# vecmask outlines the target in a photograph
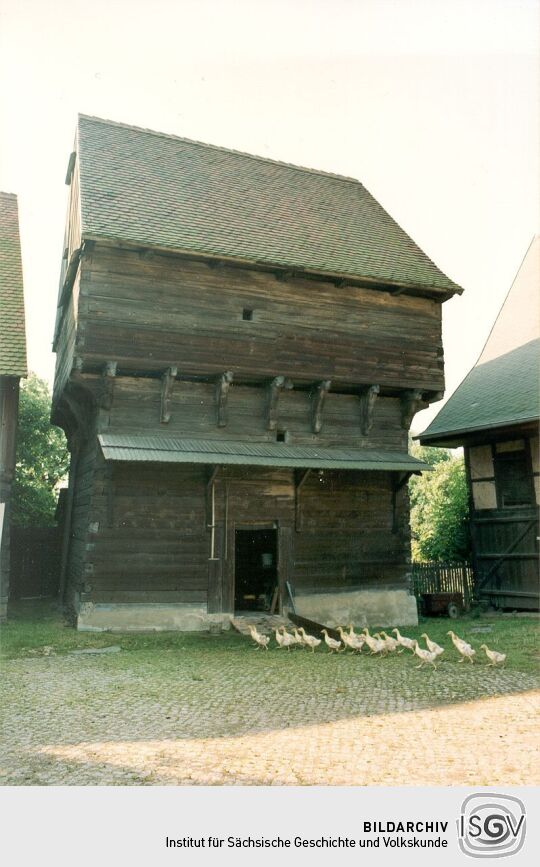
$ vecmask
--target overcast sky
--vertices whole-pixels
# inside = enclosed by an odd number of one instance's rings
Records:
[[[51,348],[67,195],[64,177],[79,111],[358,178],[436,263],[467,291],[443,306],[448,397],[478,357],[494,319],[539,222],[539,2],[532,0],[253,0],[152,0],[0,0],[0,118],[2,133],[0,188],[19,195],[30,367],[51,381],[54,364]],[[414,428],[421,431],[441,404],[415,417]]]

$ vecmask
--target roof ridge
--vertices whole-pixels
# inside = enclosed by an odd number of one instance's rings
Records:
[[[79,113],[77,118],[97,122],[106,125],[129,129],[168,139],[179,141],[213,150],[237,155],[263,162],[286,167],[299,171],[323,176],[342,181],[348,184],[355,184],[366,189],[359,179],[323,170],[300,165],[232,148],[228,148],[199,140],[151,129],[150,128],[102,118],[92,115]]]

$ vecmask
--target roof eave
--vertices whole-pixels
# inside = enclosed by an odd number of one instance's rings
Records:
[[[302,266],[229,256],[224,254],[198,251],[152,244],[146,245],[139,241],[130,241],[89,231],[83,230],[81,236],[84,240],[136,250],[154,250],[161,253],[202,261],[224,262],[232,265],[243,266],[265,270],[291,272],[296,276],[306,276],[345,282],[389,292],[393,294],[404,294],[419,295],[439,299],[443,303],[455,295],[462,295],[464,288],[451,282],[448,288],[389,280],[384,280],[367,276],[306,268]]]
[[[539,423],[539,416],[524,417],[526,418],[504,420],[496,423],[490,423],[482,425],[470,426],[466,428],[445,431],[441,431],[430,434],[427,432],[413,436],[412,438],[419,441],[421,445],[440,445],[443,447],[447,445],[448,441],[458,439],[462,440],[466,436],[484,431],[505,429],[511,427],[521,425]],[[463,442],[457,442],[456,446],[461,445]]]

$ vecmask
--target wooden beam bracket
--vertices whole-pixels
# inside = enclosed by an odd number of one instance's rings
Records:
[[[274,378],[270,383],[268,387],[267,412],[267,430],[274,430],[277,428],[278,418],[278,407],[279,395],[284,388],[289,390],[294,387],[291,380],[282,375]]]
[[[101,388],[98,389],[97,400],[99,408],[107,411],[111,409],[113,401],[114,390],[114,386],[117,370],[117,361],[108,361],[103,365],[101,380]]]
[[[374,384],[363,390],[360,395],[360,425],[362,435],[367,436],[372,428],[375,403],[380,391],[380,385]]]
[[[396,495],[408,482],[413,475],[421,475],[420,471],[416,470],[411,470],[403,473],[393,486],[393,491]]]
[[[234,375],[232,371],[226,371],[218,377],[216,384],[216,420],[218,427],[225,427],[227,424],[227,405],[229,389],[233,381]]]
[[[443,399],[444,395],[444,391],[429,391],[423,393],[423,401],[428,405],[439,401]]]
[[[174,384],[178,371],[177,367],[169,367],[162,376],[161,400],[160,419],[160,423],[167,424],[171,420],[170,405]]]
[[[422,399],[422,392],[418,390],[412,389],[410,390],[405,390],[401,395],[401,425],[402,429],[409,430],[415,414],[421,409],[425,408],[426,404]]]
[[[317,434],[322,430],[323,422],[323,410],[326,396],[331,387],[331,380],[323,380],[317,384],[312,393],[311,400],[311,421],[312,431]]]
[[[275,273],[275,279],[281,282],[286,282],[294,276],[294,271],[285,269],[284,270],[280,270]]]

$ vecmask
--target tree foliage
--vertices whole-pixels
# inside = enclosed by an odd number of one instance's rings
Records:
[[[34,374],[30,374],[29,378],[21,382],[16,465],[12,504],[12,519],[14,524],[20,526],[53,526],[57,499],[56,485],[67,475],[69,460],[64,433],[50,424],[51,397],[46,383]]]
[[[468,559],[470,549],[468,519],[468,496],[463,457],[454,455],[451,450],[413,445],[410,450],[414,456],[432,465],[434,470],[412,478],[409,484],[411,508],[412,554],[415,561],[442,561],[453,562]]]

